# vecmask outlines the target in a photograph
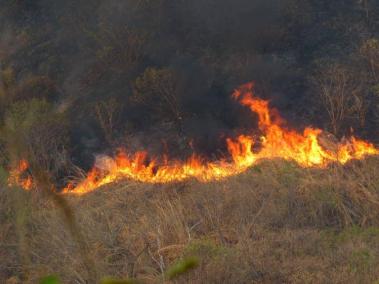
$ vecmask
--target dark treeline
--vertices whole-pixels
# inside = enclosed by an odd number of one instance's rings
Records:
[[[26,158],[49,170],[53,178],[66,175],[73,163],[84,168],[92,163],[94,153],[106,152],[121,146],[133,149],[150,147],[152,151],[167,148],[172,155],[189,152],[195,147],[197,151],[217,155],[216,149],[222,149],[222,135],[253,128],[250,116],[228,98],[235,87],[249,81],[255,81],[258,96],[271,100],[293,127],[301,128],[309,124],[324,128],[339,137],[350,134],[352,127],[357,135],[378,142],[379,106],[379,2],[375,0],[155,0],[59,0],[0,0],[0,105],[2,164],[6,165],[21,158]]]

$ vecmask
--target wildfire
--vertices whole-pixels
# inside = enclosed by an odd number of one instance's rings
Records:
[[[149,158],[147,152],[143,151],[130,155],[121,150],[114,159],[110,159],[101,167],[95,166],[83,181],[76,185],[70,184],[62,190],[63,193],[84,194],[120,179],[129,179],[147,183],[166,183],[182,181],[191,178],[204,182],[221,179],[244,172],[250,167],[264,159],[273,159],[277,158],[296,161],[301,167],[325,167],[334,162],[343,164],[353,159],[361,159],[365,156],[379,154],[379,150],[369,143],[353,137],[338,143],[333,151],[320,145],[319,140],[323,130],[307,127],[302,134],[288,128],[285,121],[276,110],[270,108],[269,102],[253,96],[253,84],[251,83],[242,86],[233,93],[232,98],[258,115],[258,125],[261,135],[257,141],[250,135],[242,135],[234,139],[229,137],[226,141],[229,157],[218,161],[208,161],[194,154],[188,161],[170,160],[165,158],[163,162],[156,158]],[[253,151],[254,145],[259,145],[259,151]],[[26,185],[30,188],[29,180]]]
[[[10,186],[14,185],[18,185],[22,187],[23,189],[27,190],[31,190],[31,189],[33,185],[33,180],[31,175],[27,172],[29,168],[29,163],[25,160],[20,160],[16,168],[11,171],[8,179],[8,183]]]
[[[323,131],[319,129],[308,127],[304,129],[303,133],[299,133],[293,130],[287,129],[285,125],[286,123],[279,115],[277,111],[270,109],[267,101],[253,97],[253,84],[250,83],[243,86],[233,94],[233,98],[237,100],[243,105],[250,108],[250,110],[258,115],[259,121],[258,125],[263,134],[261,138],[262,140],[262,148],[256,155],[256,159],[266,159],[279,158],[296,161],[300,166],[307,167],[325,167],[333,162],[338,162],[344,164],[350,160],[355,159],[361,159],[366,155],[374,155],[379,153],[379,151],[371,144],[353,137],[336,145],[336,149],[332,151],[325,149],[320,145],[319,138]]]

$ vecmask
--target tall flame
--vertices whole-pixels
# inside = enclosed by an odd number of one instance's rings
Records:
[[[374,155],[379,153],[379,151],[371,144],[353,137],[348,142],[347,140],[337,145],[337,150],[332,152],[325,149],[319,143],[319,136],[323,131],[319,129],[308,127],[304,129],[303,133],[299,133],[293,130],[288,130],[285,126],[285,121],[281,118],[277,112],[273,112],[268,106],[268,102],[253,96],[253,84],[251,83],[244,86],[233,94],[233,97],[239,101],[243,105],[249,107],[251,111],[257,113],[259,118],[259,127],[263,134],[262,139],[262,150],[256,155],[260,159],[280,158],[288,160],[293,160],[303,167],[311,167],[313,166],[324,167],[333,162],[337,162],[344,164],[350,160],[355,159],[361,159],[366,155]]]
[[[236,138],[227,138],[226,143],[229,155],[229,159],[222,159],[218,161],[208,161],[194,154],[187,161],[171,160],[165,158],[163,163],[156,158],[149,158],[147,152],[142,151],[129,156],[124,150],[118,153],[111,163],[107,163],[106,170],[94,167],[83,181],[76,185],[70,184],[63,189],[63,193],[84,194],[120,179],[129,179],[147,183],[166,183],[182,181],[191,178],[204,182],[226,178],[243,172],[263,159],[272,159],[277,158],[296,161],[301,167],[325,167],[334,162],[343,164],[353,159],[361,159],[365,156],[379,154],[379,150],[372,144],[353,137],[348,140],[338,143],[335,150],[325,149],[319,144],[319,137],[323,130],[308,127],[304,129],[303,133],[299,133],[286,127],[286,123],[276,110],[270,108],[269,102],[254,96],[252,82],[242,86],[233,93],[232,98],[258,115],[258,126],[262,136],[256,142],[252,135],[242,135]],[[254,145],[259,145],[259,151],[253,151]]]

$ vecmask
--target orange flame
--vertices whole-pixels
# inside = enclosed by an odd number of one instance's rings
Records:
[[[353,137],[348,141],[338,144],[337,151],[333,152],[326,150],[319,144],[318,137],[323,131],[319,129],[307,128],[301,133],[286,129],[285,122],[278,114],[269,107],[269,102],[253,96],[253,83],[248,83],[235,91],[232,97],[242,105],[250,108],[250,110],[258,115],[258,124],[262,134],[260,151],[256,153],[253,152],[254,141],[253,136],[240,136],[236,139],[227,138],[226,142],[231,161],[223,160],[212,162],[206,161],[195,155],[185,162],[177,161],[166,161],[162,164],[157,163],[156,159],[148,161],[147,152],[138,152],[130,158],[124,151],[118,154],[112,167],[108,169],[108,173],[102,177],[97,170],[92,170],[86,179],[80,183],[76,187],[70,186],[63,191],[78,194],[90,192],[99,187],[121,178],[126,178],[148,183],[165,183],[181,181],[192,177],[203,182],[220,179],[240,173],[263,159],[281,158],[287,160],[294,160],[302,167],[325,167],[333,162],[345,163],[353,159],[361,159],[366,155],[374,155],[379,153],[373,145]]]
[[[239,101],[243,105],[249,107],[251,111],[257,113],[259,118],[259,127],[263,134],[262,139],[262,149],[257,155],[257,159],[265,159],[280,158],[288,160],[293,160],[303,167],[311,167],[313,166],[324,167],[333,162],[337,162],[344,164],[350,160],[355,159],[361,159],[366,155],[374,155],[379,153],[379,151],[371,144],[353,137],[349,140],[337,145],[337,151],[333,152],[324,149],[319,143],[318,137],[324,131],[308,127],[300,134],[293,130],[288,130],[282,126],[286,123],[277,113],[269,109],[268,102],[258,98],[253,97],[253,84],[251,83],[243,86],[233,94],[233,97]]]
[[[206,161],[195,154],[186,161],[170,160],[163,156],[163,162],[159,162],[158,158],[149,159],[147,153],[143,151],[130,155],[121,150],[111,162],[106,162],[106,170],[95,167],[90,171],[86,179],[75,186],[70,183],[62,192],[81,195],[92,191],[102,186],[120,179],[128,179],[148,183],[166,183],[182,181],[191,178],[204,182],[221,179],[244,172],[250,167],[256,164],[263,159],[273,159],[277,158],[296,161],[301,167],[325,167],[334,162],[343,164],[353,159],[361,159],[365,156],[379,154],[379,150],[374,145],[354,137],[338,144],[335,151],[324,149],[319,142],[319,136],[323,131],[319,129],[307,128],[301,133],[287,128],[285,120],[281,118],[277,111],[269,108],[269,102],[253,96],[253,84],[249,83],[236,90],[232,97],[242,105],[247,107],[258,116],[258,126],[262,134],[259,141],[254,141],[253,135],[241,135],[235,139],[227,138],[226,143],[230,158],[217,161]],[[258,142],[261,150],[253,152],[253,146]]]
[[[13,170],[11,171],[8,179],[8,183],[10,186],[14,185],[18,185],[24,189],[27,190],[31,190],[33,185],[33,181],[32,177],[27,171],[29,168],[29,163],[25,160],[20,160],[17,167]]]

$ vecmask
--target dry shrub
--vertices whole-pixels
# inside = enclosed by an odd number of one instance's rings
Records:
[[[68,143],[68,131],[67,118],[64,114],[56,113],[52,104],[43,99],[33,99],[28,101],[20,101],[11,105],[5,115],[4,124],[1,130],[3,143],[7,156],[10,160],[10,163],[18,163],[19,160],[25,159],[29,162],[32,171],[41,169],[47,172],[53,182],[57,182],[57,179],[64,173],[69,173],[71,166],[67,149]],[[9,166],[14,167],[14,165]]]

